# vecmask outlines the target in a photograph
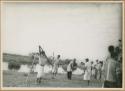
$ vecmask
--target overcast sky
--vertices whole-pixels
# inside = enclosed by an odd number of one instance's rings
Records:
[[[37,52],[38,50],[38,45],[41,45],[45,51],[48,56],[51,56],[53,52],[57,55],[59,54],[64,58],[74,58],[83,59],[87,57],[93,60],[98,59],[104,59],[108,55],[107,48],[110,45],[117,45],[118,41],[121,37],[121,4],[117,4],[93,3],[6,3],[3,7],[2,27],[3,35],[3,52],[11,53],[15,53],[24,55],[28,55],[31,52]]]

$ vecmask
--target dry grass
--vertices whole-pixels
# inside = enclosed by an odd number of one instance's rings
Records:
[[[27,75],[25,73],[21,73],[16,71],[4,71],[3,74],[3,86],[6,87],[28,87],[26,86],[31,87],[71,87],[76,88],[80,87],[81,88],[90,87],[101,88],[103,82],[97,81],[92,81],[90,82],[90,86],[88,86],[87,81],[83,81],[82,78],[82,76],[78,75],[73,75],[72,80],[67,80],[66,74],[58,74],[56,78],[57,79],[52,79],[51,76],[51,74],[45,74],[45,78],[43,79],[41,84],[39,84],[39,85],[35,83],[36,78],[36,74],[30,74],[28,81],[28,84],[26,81]]]

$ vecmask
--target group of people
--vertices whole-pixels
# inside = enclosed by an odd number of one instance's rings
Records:
[[[120,39],[119,41],[119,45],[115,47],[116,46],[110,45],[108,48],[109,56],[105,59],[107,60],[101,61],[96,60],[95,65],[93,61],[89,61],[89,59],[87,58],[85,63],[81,62],[81,63],[83,66],[83,80],[87,80],[88,82],[88,86],[90,82],[90,80],[103,80],[104,82],[103,87],[108,88],[114,88],[118,87],[116,88],[122,87],[122,44]]]
[[[86,63],[82,62],[81,63],[83,70],[83,80],[87,80],[88,82],[88,86],[90,82],[90,80],[103,80],[104,82],[103,87],[109,88],[118,87],[122,87],[122,44],[120,39],[119,41],[119,45],[116,47],[112,45],[111,44],[108,48],[109,55],[106,60],[102,61],[96,60],[94,64],[94,62],[89,60],[88,57],[86,60],[85,58],[85,62]],[[70,81],[72,78],[72,72],[76,69],[77,69],[78,66],[76,62],[76,61],[75,57],[67,66],[67,77]],[[58,71],[60,59],[60,55],[57,55],[57,57],[52,65],[52,78],[55,78]],[[41,47],[39,47],[39,49],[40,55],[44,55],[47,60],[47,56],[46,56],[44,51],[42,50],[41,52]],[[43,71],[40,71],[37,76],[37,80],[41,79],[41,75]],[[43,69],[41,66],[41,69],[39,70],[43,70]],[[41,64],[40,62],[42,61],[39,61],[39,64]],[[44,65],[40,65],[42,66]]]
[[[83,70],[83,80],[88,80],[88,86],[89,84],[89,80],[102,80],[103,78],[102,74],[103,66],[103,61],[96,60],[95,64],[92,60],[91,62],[88,58],[84,60],[87,61],[85,63],[81,62],[81,64],[83,67],[82,66]]]
[[[70,62],[67,66],[67,77],[70,81],[72,77],[72,71],[76,69],[77,67],[76,59],[75,58],[71,61]],[[55,78],[57,73],[58,73],[59,64],[60,60],[60,55],[57,55],[57,58],[56,58],[52,68],[52,78],[54,79]]]
[[[109,55],[105,61],[104,62],[104,75],[105,79],[104,83],[104,87],[114,88],[118,87],[117,88],[121,87],[120,88],[122,87],[122,44],[120,39],[119,41],[119,45],[116,47],[112,45],[108,47]]]

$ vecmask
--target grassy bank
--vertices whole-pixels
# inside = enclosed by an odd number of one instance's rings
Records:
[[[31,64],[32,63],[32,59],[28,56],[20,55],[15,54],[3,53],[3,62],[7,62],[14,61],[15,63],[24,64]]]
[[[35,82],[36,78],[36,74],[31,74],[29,77],[28,82],[28,86],[26,81],[27,75],[25,73],[21,73],[16,71],[3,71],[3,86],[6,87],[28,87],[26,86],[31,87],[71,87],[75,88],[79,87],[81,88],[90,87],[94,87],[101,88],[102,84],[102,82],[98,81],[92,81],[90,82],[90,86],[87,85],[87,81],[83,81],[82,78],[82,76],[78,75],[73,75],[72,80],[67,80],[66,74],[58,74],[56,79],[52,79],[51,76],[51,74],[45,74],[44,79],[40,85],[37,85]]]

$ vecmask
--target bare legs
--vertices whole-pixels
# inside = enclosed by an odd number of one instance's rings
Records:
[[[36,83],[39,84],[41,83],[42,77],[36,79]]]
[[[52,72],[52,77],[54,80],[55,76],[56,78],[57,72],[54,72],[53,74]]]

